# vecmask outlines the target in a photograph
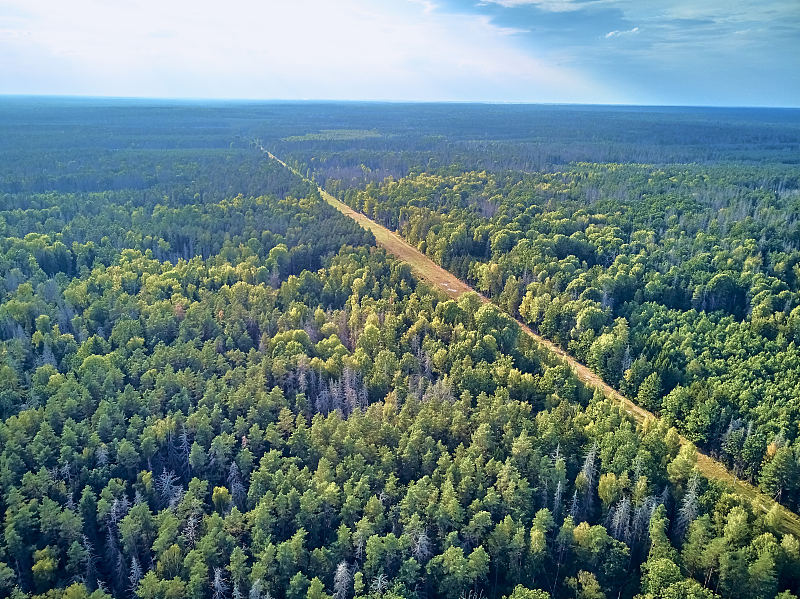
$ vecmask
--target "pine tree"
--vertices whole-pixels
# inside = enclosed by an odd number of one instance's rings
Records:
[[[270,593],[266,593],[266,596],[264,595],[263,590],[263,581],[259,578],[252,583],[248,596],[248,599],[267,599]]]
[[[242,480],[240,469],[235,461],[232,461],[229,470],[227,480],[234,503],[238,508],[243,508],[246,500],[246,490]]]
[[[222,568],[216,567],[214,570],[214,578],[212,584],[212,595],[213,599],[225,599],[227,593],[229,589],[229,587],[223,576]]]
[[[422,530],[412,535],[412,545],[411,549],[413,557],[420,562],[424,562],[431,554],[431,546],[429,538],[425,530]]]
[[[346,561],[341,561],[337,567],[334,576],[334,597],[337,599],[346,599],[352,586],[352,572]]]
[[[131,560],[131,565],[129,578],[130,586],[129,588],[132,595],[135,595],[140,581],[143,575],[141,567],[138,560],[136,556],[133,556]]]
[[[629,496],[625,495],[617,504],[614,509],[611,521],[611,535],[618,540],[629,543],[631,539],[631,529],[630,525],[631,515],[631,504]]]
[[[563,484],[561,480],[559,480],[556,485],[556,489],[554,493],[553,508],[553,513],[555,518],[558,518],[561,512],[561,507],[563,491]]]
[[[583,510],[582,515],[588,516],[593,510],[593,499],[595,490],[597,469],[596,461],[598,446],[595,442],[587,453],[581,470],[581,474],[584,480],[585,488],[584,493]]]
[[[675,533],[680,540],[684,539],[691,523],[697,517],[699,508],[698,503],[698,497],[699,477],[696,470],[689,481],[675,524]]]

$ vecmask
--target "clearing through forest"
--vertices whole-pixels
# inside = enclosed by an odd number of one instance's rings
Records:
[[[373,233],[378,244],[394,256],[409,264],[416,275],[441,289],[451,298],[457,298],[466,292],[475,292],[485,303],[490,300],[437,264],[395,233],[349,207],[317,185],[319,192],[324,200],[342,213]],[[602,380],[600,376],[550,341],[540,336],[519,320],[515,319],[523,331],[556,358],[568,365],[581,382],[592,388],[598,389],[607,397],[615,401],[640,425],[658,417],[627,398]],[[697,468],[707,478],[726,482],[739,494],[750,499],[754,507],[766,512],[776,505],[781,512],[784,531],[800,537],[800,517],[761,492],[757,488],[733,475],[724,465],[698,449]],[[312,183],[303,175],[261,146],[262,151],[271,159],[276,161],[301,178]],[[690,443],[682,435],[681,444]]]

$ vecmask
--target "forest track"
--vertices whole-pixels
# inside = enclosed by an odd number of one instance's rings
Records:
[[[455,299],[467,292],[476,292],[483,302],[491,302],[488,298],[433,261],[397,234],[349,207],[317,185],[321,197],[329,204],[373,233],[378,244],[391,254],[409,264],[416,275],[441,289],[448,296]],[[570,367],[580,381],[589,387],[600,390],[604,395],[614,401],[640,425],[650,420],[656,420],[657,416],[633,402],[602,380],[600,376],[552,342],[537,334],[519,319],[515,319],[524,332],[554,357]],[[749,499],[755,509],[767,512],[776,504],[781,512],[783,530],[800,538],[800,516],[761,492],[757,488],[735,476],[720,462],[698,449],[697,468],[706,478],[725,482],[737,493]],[[262,147],[265,154],[301,178],[313,184],[308,178]],[[688,444],[688,440],[681,435],[681,444]]]

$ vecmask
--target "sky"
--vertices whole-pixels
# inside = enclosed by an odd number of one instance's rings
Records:
[[[0,0],[0,94],[72,95],[189,98],[303,99],[753,106],[800,106],[800,0],[102,0]]]

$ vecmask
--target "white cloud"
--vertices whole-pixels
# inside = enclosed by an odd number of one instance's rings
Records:
[[[428,14],[437,9],[437,5],[430,0],[408,0],[412,3],[421,5],[423,8],[425,13]]]
[[[524,6],[533,6],[549,12],[570,12],[582,9],[595,2],[583,2],[579,3],[572,0],[481,0],[480,4],[494,4],[509,8]]]
[[[75,93],[109,95],[280,98],[463,100],[578,101],[593,97],[600,101],[618,100],[586,77],[568,69],[552,67],[518,45],[514,34],[520,30],[495,26],[486,17],[442,13],[428,0],[402,3],[367,0],[306,0],[253,2],[246,0],[132,0],[109,2],[105,0],[8,0],[0,3],[0,15],[12,6],[29,14],[9,22],[0,17],[0,30],[12,29],[20,34],[0,36],[0,93]]]
[[[623,31],[617,30],[608,32],[605,36],[606,39],[610,39],[612,38],[630,35],[639,33],[639,27],[633,27],[632,29]]]

